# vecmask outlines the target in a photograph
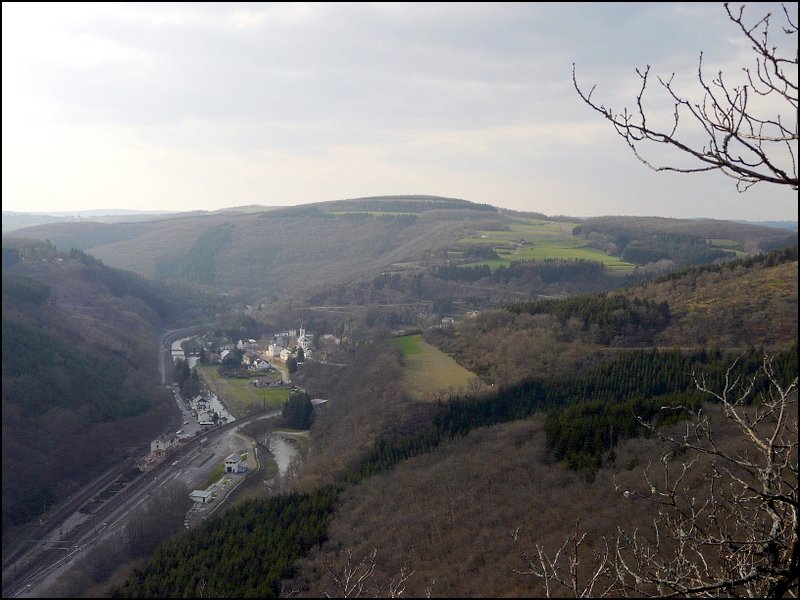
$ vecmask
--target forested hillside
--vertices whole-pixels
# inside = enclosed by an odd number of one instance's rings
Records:
[[[785,348],[797,340],[798,265],[796,247],[718,264],[682,270],[647,283],[608,293],[581,295],[562,300],[547,299],[511,304],[504,308],[481,311],[475,318],[464,319],[457,329],[434,329],[427,338],[490,383],[506,384],[530,373],[567,372],[612,357],[622,349],[659,347],[692,349],[713,348],[739,349],[755,343],[767,349]]]
[[[529,550],[537,543],[556,550],[575,530],[576,522],[596,540],[622,527],[645,526],[652,514],[646,502],[626,501],[614,484],[633,489],[644,484],[640,469],[659,456],[660,444],[649,438],[637,417],[662,430],[681,425],[690,408],[720,416],[709,396],[698,392],[691,374],[702,373],[710,389],[720,389],[732,363],[744,378],[756,377],[765,350],[774,356],[775,373],[780,386],[797,377],[797,277],[796,248],[714,266],[690,269],[648,284],[615,292],[519,303],[464,319],[457,327],[437,329],[427,337],[495,385],[451,396],[444,402],[413,402],[402,393],[403,357],[395,346],[376,339],[349,353],[347,366],[308,363],[296,376],[312,396],[324,395],[330,402],[318,409],[311,432],[312,451],[293,487],[304,494],[301,503],[333,484],[337,492],[327,528],[317,529],[320,517],[300,518],[292,532],[314,531],[314,543],[293,543],[272,564],[305,555],[277,577],[258,561],[265,549],[242,555],[239,548],[264,543],[259,536],[244,535],[237,510],[222,517],[215,528],[232,532],[234,543],[210,547],[197,541],[207,532],[186,535],[160,550],[116,593],[133,596],[153,594],[179,595],[198,590],[196,577],[189,589],[166,557],[185,556],[184,573],[197,564],[227,564],[236,556],[242,571],[260,573],[261,595],[274,592],[313,597],[344,594],[343,576],[354,571],[364,576],[362,595],[387,595],[404,585],[409,596],[534,596],[544,593],[538,580],[518,573],[525,570],[524,556],[510,535],[519,527]],[[702,299],[724,299],[736,281],[749,282],[760,292],[710,304],[700,317],[687,307]],[[233,578],[214,567],[201,585],[238,596],[253,587],[224,586]],[[718,442],[734,450],[741,441],[717,419]],[[687,318],[697,327],[715,327],[703,341],[688,334]],[[248,504],[247,515],[259,528],[267,513]],[[699,475],[685,482],[699,498],[704,493]],[[770,381],[758,377],[754,391],[766,391]],[[781,324],[776,329],[763,328],[769,319]],[[541,347],[525,355],[525,344]]]
[[[181,313],[188,317],[191,312],[169,293],[131,273],[110,269],[93,257],[78,251],[63,254],[47,243],[3,239],[2,327],[3,469],[3,518],[4,546],[15,525],[25,523],[67,496],[71,491],[168,427],[174,407],[161,385],[155,359],[160,331]]]
[[[388,196],[334,201],[284,208],[252,207],[208,213],[186,213],[144,221],[117,223],[78,222],[42,225],[13,232],[14,235],[50,240],[60,251],[75,248],[89,252],[111,266],[132,271],[149,278],[186,284],[210,292],[224,292],[233,304],[251,304],[313,294],[320,303],[335,301],[335,287],[386,277],[401,277],[389,282],[408,299],[452,296],[469,301],[469,288],[483,305],[509,301],[514,294],[558,294],[605,290],[624,285],[623,276],[662,272],[796,243],[796,232],[722,221],[663,220],[631,218],[583,219],[550,218],[538,213],[518,213],[464,200],[426,196]],[[425,277],[427,292],[420,293],[419,277]]]

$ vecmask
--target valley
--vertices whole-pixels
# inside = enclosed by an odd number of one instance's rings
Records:
[[[636,489],[644,467],[664,450],[657,440],[645,435],[645,424],[670,432],[684,421],[661,410],[706,410],[731,448],[740,443],[713,402],[696,389],[691,373],[704,373],[718,387],[735,361],[742,377],[756,377],[764,353],[775,357],[781,382],[796,377],[797,301],[797,234],[735,223],[631,218],[583,220],[504,212],[493,207],[431,197],[353,199],[277,210],[178,215],[133,223],[43,225],[4,239],[4,333],[4,388],[22,390],[37,374],[9,353],[45,330],[58,357],[77,336],[85,338],[80,351],[149,366],[140,386],[127,375],[105,382],[115,410],[141,395],[147,427],[132,427],[125,460],[165,432],[186,438],[177,451],[140,478],[123,485],[98,518],[68,532],[58,531],[102,471],[77,475],[59,466],[52,504],[68,503],[32,539],[59,539],[60,547],[20,563],[12,542],[26,524],[4,531],[4,593],[40,597],[183,595],[294,595],[314,597],[337,592],[335,575],[363,558],[371,565],[369,594],[385,593],[401,576],[410,595],[519,596],[543,594],[540,580],[525,575],[524,549],[559,547],[579,523],[596,544],[621,524],[645,527],[651,518],[647,502],[626,504],[611,482]],[[189,490],[209,486],[230,454],[239,453],[252,473],[210,519],[185,529]],[[235,421],[202,432],[183,396],[194,398],[200,384],[224,399]],[[290,393],[277,379],[296,385],[314,401],[309,429],[273,437]],[[40,398],[41,419],[62,420],[106,416],[106,430],[125,431],[127,415],[89,406],[49,405]],[[127,373],[101,362],[91,368],[63,363],[59,382],[78,374],[90,390],[98,373]],[[194,342],[192,365],[174,362],[173,343]],[[3,394],[17,423],[32,409]],[[237,342],[251,344],[232,362],[220,353]],[[29,441],[4,428],[4,445]],[[167,240],[179,240],[186,252],[167,251]],[[119,437],[109,436],[104,447],[120,452]],[[265,458],[272,446],[282,455],[279,464]],[[14,471],[4,466],[4,495]],[[67,556],[70,568],[49,571]],[[27,238],[47,232],[47,244]],[[207,535],[229,541],[210,546]],[[78,241],[85,251],[60,247]],[[175,397],[163,386],[175,379]]]

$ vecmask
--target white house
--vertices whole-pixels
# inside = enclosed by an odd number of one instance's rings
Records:
[[[292,352],[288,349],[283,349],[280,353],[280,360],[284,361],[285,362],[292,356]]]
[[[241,456],[238,453],[234,452],[226,458],[224,465],[224,473],[242,473],[246,470],[246,466],[242,462]]]

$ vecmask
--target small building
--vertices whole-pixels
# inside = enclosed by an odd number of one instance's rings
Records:
[[[257,358],[253,363],[253,367],[257,370],[262,371],[267,371],[272,369],[271,364],[267,361],[261,358]]]
[[[176,438],[167,435],[163,435],[151,442],[151,453],[152,455],[160,458],[165,456],[166,452],[177,442]]]
[[[224,473],[242,473],[246,470],[246,466],[242,462],[241,456],[235,452],[226,458],[224,465]]]
[[[292,356],[292,352],[288,349],[283,349],[280,353],[280,359],[284,362],[288,361],[288,359]]]
[[[194,490],[190,494],[190,498],[195,502],[204,504],[213,501],[213,496],[211,491],[203,490]]]

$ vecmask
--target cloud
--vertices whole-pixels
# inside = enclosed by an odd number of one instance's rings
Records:
[[[700,49],[714,69],[737,70],[748,54],[719,5],[707,3],[556,4],[552,3],[311,3],[141,3],[33,6],[3,3],[3,201],[42,203],[53,197],[62,202],[142,202],[149,198],[168,208],[214,208],[233,203],[287,203],[385,193],[435,193],[520,207],[535,196],[542,212],[569,212],[570,207],[604,213],[615,210],[654,214],[674,205],[660,180],[636,161],[600,116],[584,105],[572,88],[571,69],[575,62],[581,84],[597,85],[596,96],[613,107],[630,105],[639,87],[634,68],[652,64],[654,73],[675,73],[693,87]],[[653,97],[653,117],[670,115],[670,102]],[[709,196],[737,197],[726,179]],[[764,207],[748,200],[744,202],[755,215]]]

